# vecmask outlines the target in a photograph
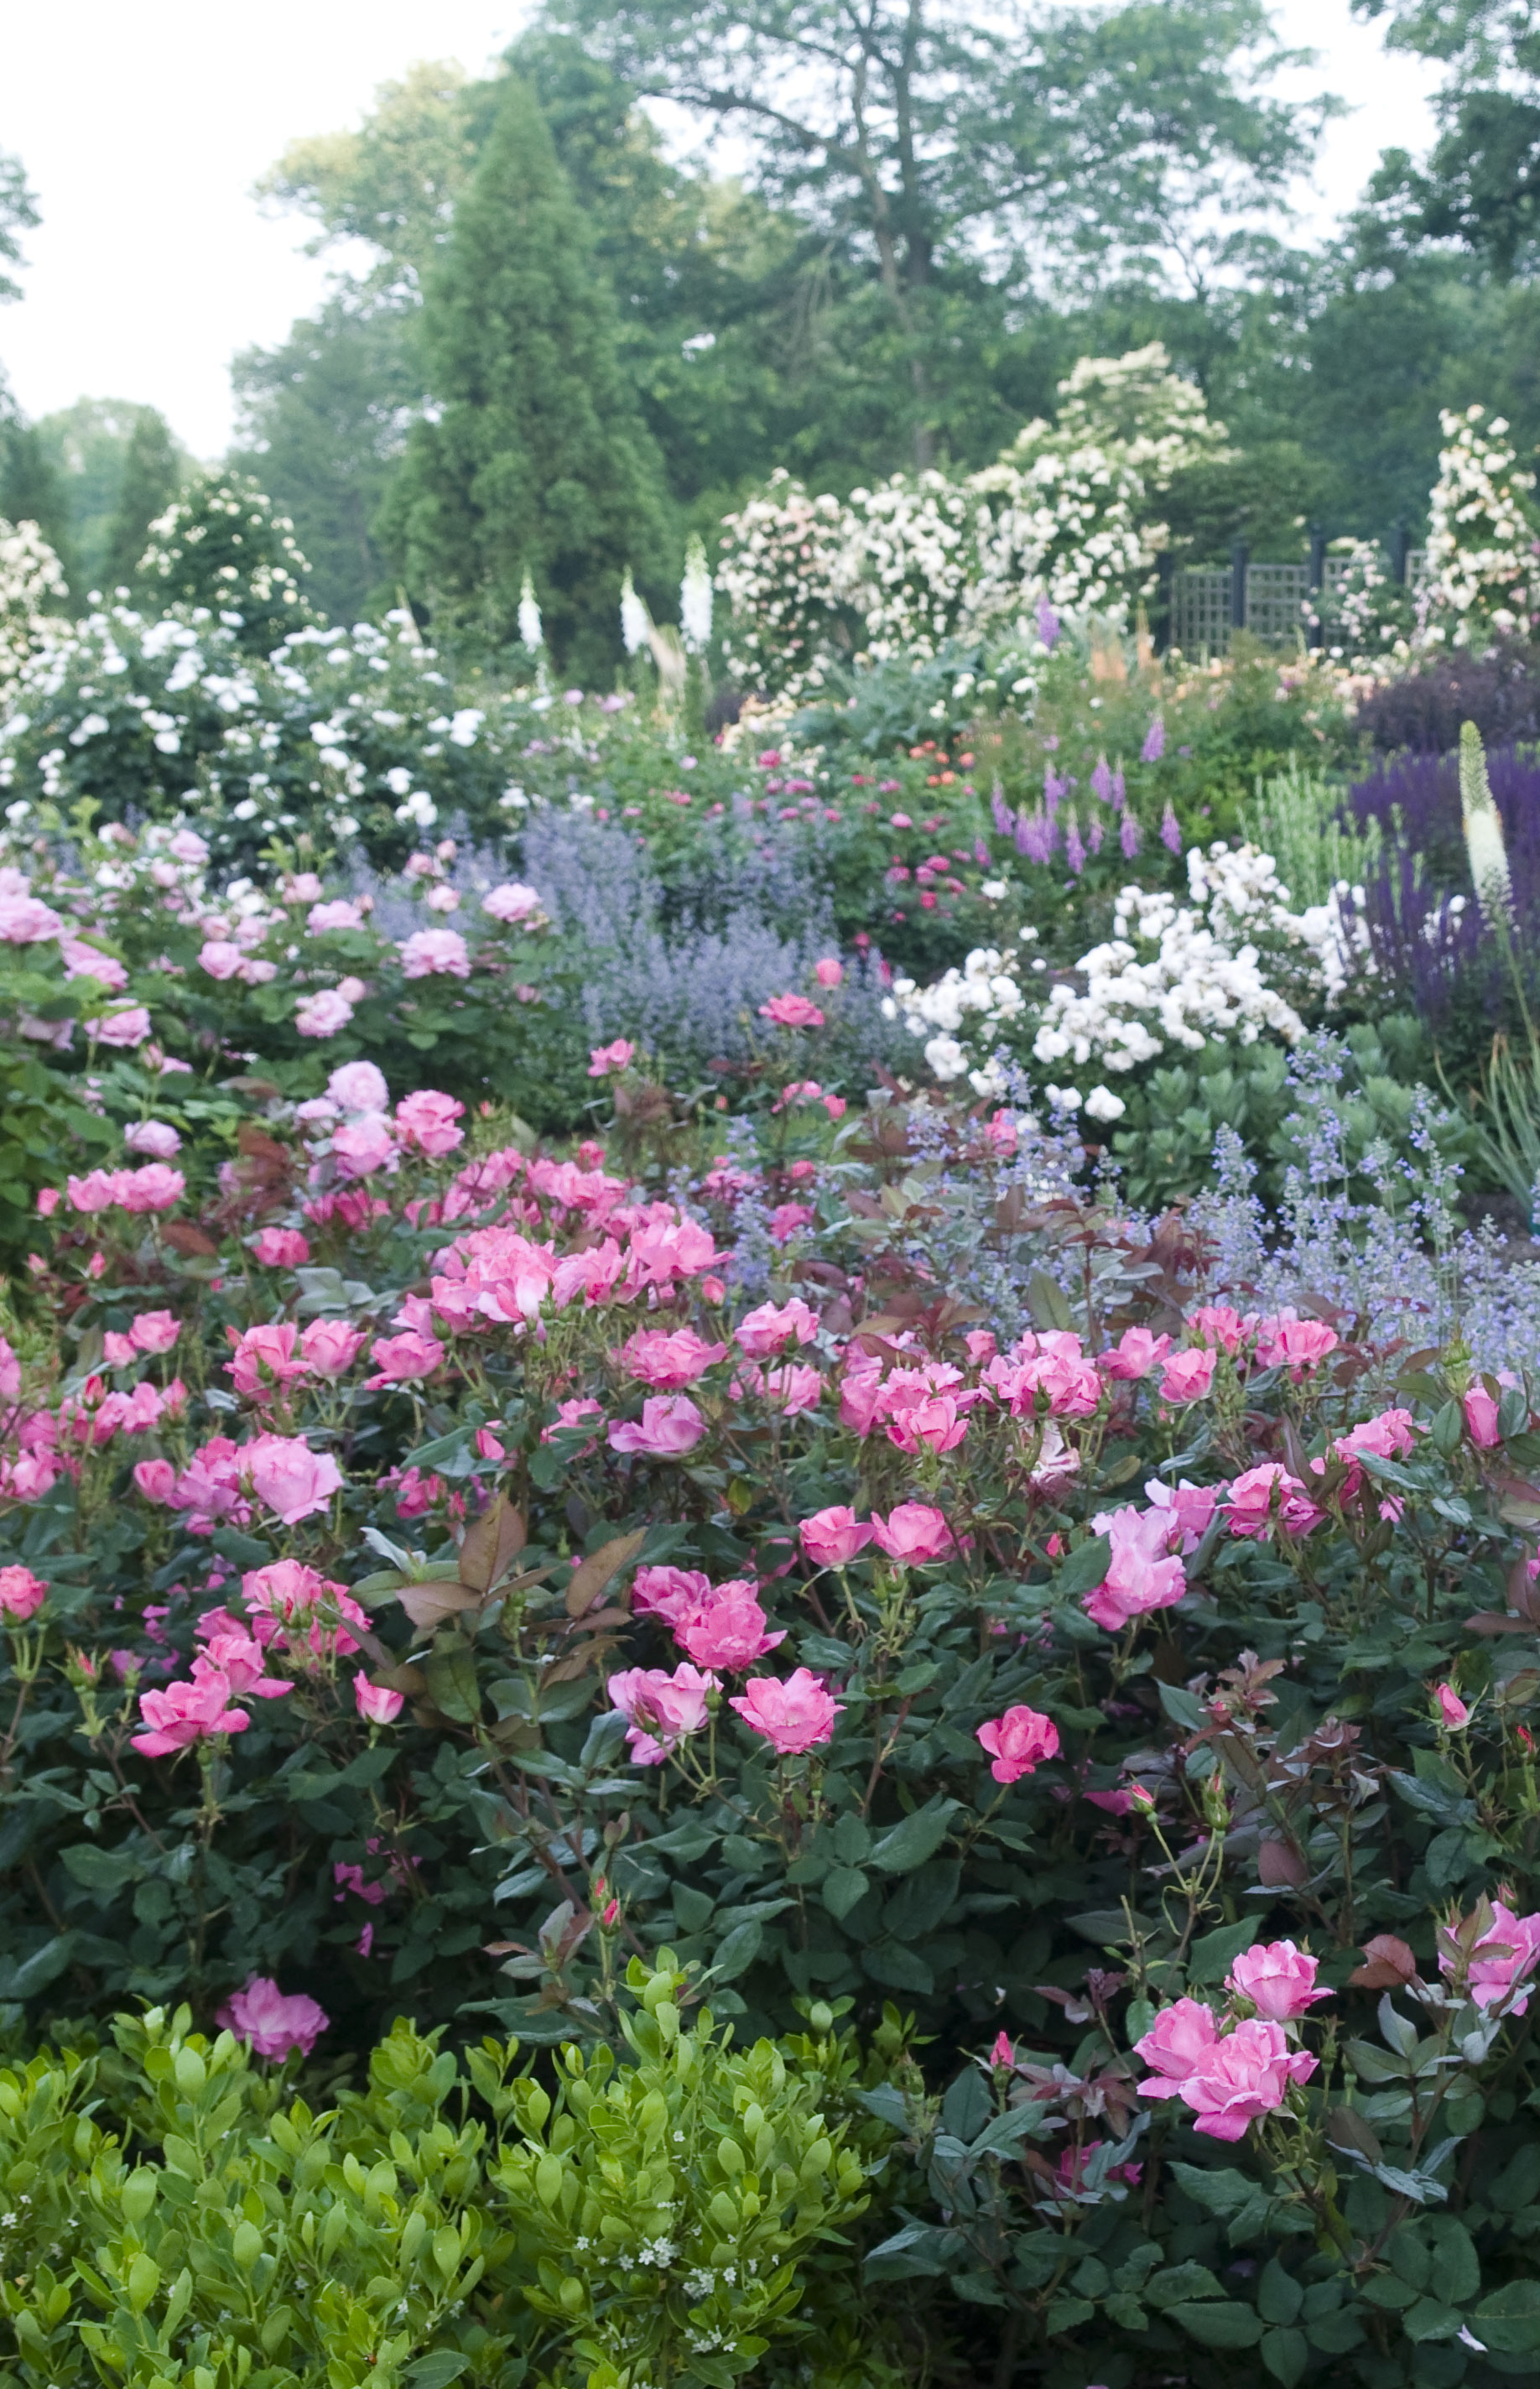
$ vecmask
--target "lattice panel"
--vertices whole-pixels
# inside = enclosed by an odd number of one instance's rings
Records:
[[[1226,653],[1230,634],[1231,574],[1228,569],[1181,568],[1173,576],[1170,643],[1191,659]]]
[[[1249,563],[1246,569],[1246,627],[1253,635],[1266,641],[1296,643],[1305,628],[1302,607],[1309,588],[1309,569],[1303,564]]]

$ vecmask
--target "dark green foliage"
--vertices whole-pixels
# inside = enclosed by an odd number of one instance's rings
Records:
[[[115,505],[108,529],[100,578],[108,591],[132,584],[145,550],[151,525],[176,498],[182,477],[181,457],[164,418],[152,407],[138,408],[123,454]]]
[[[562,669],[600,673],[617,653],[620,580],[629,565],[643,577],[657,570],[670,549],[661,462],[619,366],[613,302],[592,262],[591,237],[554,154],[548,128],[528,85],[511,76],[472,184],[457,210],[452,236],[425,293],[423,343],[436,418],[416,424],[383,518],[388,543],[401,556],[408,585],[444,620],[503,645],[515,638],[521,586],[528,574],[545,614],[549,641]]]
[[[0,406],[0,517],[11,523],[34,522],[59,558],[73,593],[77,573],[73,566],[69,501],[61,477],[53,464],[38,429]]]

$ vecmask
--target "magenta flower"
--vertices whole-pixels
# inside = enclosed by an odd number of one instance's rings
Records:
[[[767,1301],[746,1314],[735,1331],[735,1340],[745,1354],[757,1360],[781,1354],[794,1340],[800,1346],[808,1344],[816,1335],[819,1323],[817,1315],[801,1298],[793,1297],[782,1307]]]
[[[1204,1399],[1211,1391],[1216,1359],[1215,1352],[1205,1348],[1188,1348],[1171,1353],[1166,1361],[1159,1389],[1162,1399],[1174,1403],[1186,1403]]]
[[[725,1357],[729,1347],[725,1343],[708,1344],[688,1326],[671,1331],[642,1330],[633,1334],[617,1356],[636,1381],[663,1391],[678,1391],[695,1382],[709,1367]]]
[[[1318,2060],[1305,2050],[1292,2049],[1280,2024],[1259,2018],[1241,2022],[1233,2032],[1219,2040],[1180,2085],[1180,2095],[1196,2114],[1196,2131],[1206,2136],[1232,2142],[1242,2138],[1249,2124],[1283,2105],[1291,2083],[1304,2083],[1317,2069]]]
[[[609,1445],[615,1451],[660,1458],[679,1458],[694,1449],[706,1433],[706,1421],[694,1403],[685,1395],[650,1397],[644,1403],[640,1423],[612,1422],[608,1431]]]
[[[1501,1440],[1498,1426],[1498,1406],[1493,1396],[1478,1384],[1469,1390],[1462,1400],[1467,1427],[1472,1442],[1478,1449],[1495,1449]]]
[[[767,1616],[753,1584],[741,1578],[713,1588],[672,1622],[675,1638],[692,1660],[704,1668],[735,1671],[743,1669],[785,1641],[785,1629],[769,1632]]]
[[[1000,1718],[988,1720],[976,1730],[976,1739],[992,1757],[991,1773],[996,1781],[1006,1785],[1036,1771],[1037,1766],[1059,1754],[1060,1737],[1052,1719],[1025,1705],[1010,1707]]]
[[[255,2055],[281,2061],[297,2050],[308,2058],[320,2034],[329,2028],[329,2018],[316,2002],[305,1995],[283,1995],[272,1978],[252,1977],[242,1990],[235,1993],[216,2013],[216,2024],[249,2042]]]
[[[873,1528],[870,1523],[858,1521],[848,1507],[834,1505],[799,1523],[798,1534],[805,1554],[819,1567],[842,1566],[853,1560],[872,1539]]]
[[[1150,2076],[1137,2085],[1142,2095],[1162,2098],[1177,2093],[1195,2068],[1203,2063],[1217,2040],[1217,2020],[1207,2005],[1184,1997],[1158,2013],[1151,2028],[1133,2045],[1135,2053],[1151,2068]]]
[[[403,1145],[437,1159],[456,1149],[464,1141],[465,1131],[455,1124],[464,1116],[465,1105],[448,1094],[435,1090],[420,1090],[402,1099],[396,1106],[395,1128]]]
[[[354,1698],[359,1716],[372,1725],[388,1725],[401,1714],[404,1699],[402,1693],[375,1685],[360,1671],[353,1678]]]
[[[756,1678],[748,1680],[742,1694],[732,1697],[731,1705],[754,1731],[769,1741],[779,1755],[799,1755],[825,1743],[832,1737],[834,1720],[845,1705],[835,1702],[820,1678],[805,1667],[798,1667],[789,1679]]]
[[[821,987],[831,990],[842,985],[844,974],[844,964],[836,957],[823,957],[815,962],[814,976]]]
[[[395,1162],[399,1154],[394,1124],[382,1113],[365,1113],[337,1129],[332,1139],[332,1154],[340,1173],[348,1179],[361,1179]]]
[[[269,1435],[257,1438],[243,1453],[245,1472],[258,1499],[286,1524],[292,1525],[325,1509],[344,1482],[336,1460],[328,1453],[312,1452],[301,1438],[288,1438]]]
[[[1329,1990],[1315,1988],[1317,1961],[1291,1939],[1255,1947],[1239,1954],[1226,1978],[1225,1988],[1251,2002],[1260,2016],[1280,2024],[1302,2018],[1315,2002],[1330,1996]]]
[[[45,1598],[49,1587],[21,1564],[10,1564],[0,1568],[0,1613],[22,1622],[33,1616]]]
[[[638,1567],[632,1584],[632,1613],[639,1616],[655,1616],[672,1627],[693,1607],[709,1598],[711,1591],[710,1580],[704,1573],[663,1565]]]
[[[294,1268],[305,1265],[310,1260],[310,1248],[304,1234],[295,1230],[270,1227],[262,1230],[253,1241],[251,1248],[254,1257],[262,1266]]]
[[[880,1549],[892,1560],[900,1565],[918,1565],[942,1557],[952,1546],[952,1536],[943,1513],[922,1503],[906,1503],[896,1506],[885,1519],[874,1513],[872,1522],[872,1533]]]
[[[1124,1331],[1115,1348],[1100,1355],[1097,1365],[1105,1376],[1121,1381],[1136,1381],[1143,1378],[1165,1361],[1171,1346],[1171,1336],[1164,1334],[1157,1337],[1147,1328],[1136,1326]]]
[[[246,1731],[251,1721],[246,1710],[230,1705],[232,1689],[227,1679],[216,1668],[206,1667],[202,1674],[162,1689],[149,1689],[140,1693],[139,1706],[146,1731],[132,1737],[133,1746],[146,1757],[170,1756],[200,1740]]]
[[[1440,1713],[1441,1723],[1447,1729],[1457,1731],[1464,1728],[1469,1722],[1470,1712],[1469,1707],[1459,1697],[1451,1685],[1444,1683],[1435,1688],[1433,1696]]]
[[[300,1338],[300,1349],[306,1368],[316,1375],[334,1380],[339,1378],[352,1366],[367,1339],[366,1331],[350,1327],[341,1320],[322,1318],[308,1322]]]
[[[607,1680],[606,1690],[613,1706],[628,1721],[627,1739],[634,1763],[659,1766],[681,1739],[705,1729],[709,1718],[708,1695],[718,1690],[717,1678],[683,1661],[670,1673],[662,1669],[630,1669],[617,1672]]]
[[[1490,1933],[1476,1944],[1470,1956],[1466,1983],[1470,1997],[1481,2010],[1502,2004],[1512,2016],[1523,2016],[1529,2004],[1528,1991],[1516,1998],[1512,1996],[1540,1961],[1540,1913],[1519,1917],[1500,1900],[1491,1902],[1493,1923]],[[1439,1971],[1450,1977],[1457,1971],[1458,1958],[1448,1934],[1439,1933]]]
[[[410,980],[435,975],[452,976],[465,980],[470,974],[470,960],[465,939],[457,932],[441,927],[416,931],[406,939],[401,948],[403,974]]]
[[[799,1028],[820,1028],[825,1025],[825,1015],[811,1000],[796,992],[789,991],[776,995],[759,1007],[759,1015],[777,1025]]]
[[[182,1323],[175,1314],[168,1310],[139,1313],[132,1322],[129,1330],[130,1341],[137,1351],[146,1354],[160,1355],[172,1350],[180,1336]]]
[[[600,1078],[623,1072],[630,1067],[637,1048],[630,1041],[620,1037],[607,1045],[592,1049],[588,1075],[592,1078]]]

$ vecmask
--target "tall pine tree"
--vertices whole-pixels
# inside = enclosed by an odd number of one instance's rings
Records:
[[[423,348],[435,415],[414,427],[401,470],[382,511],[382,533],[400,556],[409,589],[439,619],[501,645],[515,638],[521,584],[530,575],[554,657],[564,670],[596,677],[617,652],[617,602],[626,568],[662,591],[678,570],[661,458],[618,359],[614,296],[593,262],[590,232],[556,158],[547,122],[528,84],[511,75],[472,183],[457,206],[452,236],[424,294]]]

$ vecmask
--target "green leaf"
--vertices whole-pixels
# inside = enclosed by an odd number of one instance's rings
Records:
[[[142,1870],[126,1852],[108,1849],[94,1842],[69,1846],[59,1853],[62,1864],[74,1880],[89,1890],[108,1895],[120,1893],[139,1878]]]
[[[1223,2298],[1222,2285],[1208,2268],[1192,2260],[1155,2271],[1145,2285],[1143,2293],[1148,2303],[1161,2307],[1171,2306],[1197,2298]]]
[[[1053,1590],[1065,1600],[1078,1598],[1102,1582],[1106,1576],[1112,1551],[1110,1537],[1103,1535],[1093,1538],[1072,1552],[1055,1577]]]
[[[1258,2311],[1266,2322],[1278,2325],[1291,2325],[1296,2320],[1303,2302],[1304,2287],[1274,2258],[1264,2268],[1258,2285]]]
[[[944,1841],[950,1820],[961,1804],[957,1800],[939,1796],[900,1820],[874,1842],[870,1862],[887,1873],[906,1872],[927,1860]]]
[[[821,1887],[822,1903],[828,1913],[837,1921],[842,1921],[865,1895],[869,1887],[868,1877],[859,1868],[840,1865],[831,1871]]]
[[[757,1918],[733,1927],[719,1946],[706,1979],[718,1982],[730,1982],[745,1972],[758,1955],[764,1929]]]
[[[1188,1975],[1190,1984],[1207,1985],[1220,1983],[1229,1970],[1236,1957],[1252,1946],[1261,1926],[1262,1916],[1254,1915],[1237,1923],[1222,1927],[1202,1936],[1193,1944],[1189,1961]]]
[[[444,1715],[461,1722],[475,1723],[481,1717],[481,1695],[474,1653],[462,1638],[445,1636],[438,1640],[421,1665],[433,1703]]]
[[[1521,2353],[1540,2349],[1540,2281],[1521,2279],[1506,2284],[1479,2304],[1470,2319],[1472,2331],[1488,2347],[1505,2353]]]
[[[1268,2330],[1259,2344],[1262,2361],[1272,2377],[1281,2384],[1281,2389],[1293,2389],[1303,2376],[1309,2359],[1309,2343],[1303,2332],[1292,2327]]]
[[[440,2349],[419,2358],[407,2368],[405,2378],[414,2389],[445,2389],[469,2369],[473,2360],[470,2355]]]
[[[1241,2349],[1255,2345],[1263,2336],[1263,2325],[1254,2308],[1238,2302],[1228,2301],[1217,2304],[1206,2303],[1177,2306],[1169,2309],[1169,2319],[1176,2321],[1203,2346],[1220,2349]]]
[[[1224,2218],[1239,2213],[1255,2195],[1256,2185],[1238,2169],[1226,2167],[1210,2170],[1175,2160],[1168,2169],[1183,2191],[1208,2212]]]
[[[1187,1732],[1200,1731],[1210,1722],[1203,1705],[1196,1696],[1183,1686],[1158,1680],[1156,1687],[1162,1706],[1172,1721]]]

